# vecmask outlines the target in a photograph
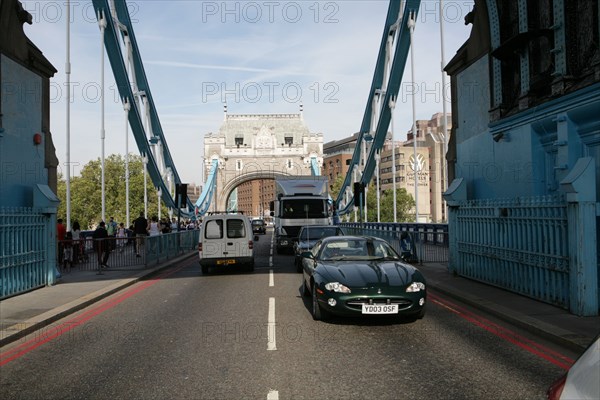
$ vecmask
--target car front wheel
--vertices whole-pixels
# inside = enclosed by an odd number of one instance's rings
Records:
[[[316,287],[314,284],[312,287],[312,313],[313,319],[318,321],[319,320],[323,321],[328,319],[329,318],[329,314],[325,309],[324,311],[320,305],[319,305],[317,297]]]

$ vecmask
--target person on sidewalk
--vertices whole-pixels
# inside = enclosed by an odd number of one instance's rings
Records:
[[[136,237],[135,245],[136,257],[141,257],[140,252],[141,247],[144,243],[144,239],[147,233],[148,226],[148,222],[144,216],[144,212],[140,212],[139,217],[135,220],[133,225],[134,229],[134,233]]]
[[[93,234],[94,244],[94,248],[96,252],[98,261],[99,268],[108,268],[107,261],[109,257],[110,253],[110,246],[108,242],[108,233],[105,226],[105,222],[101,221],[96,229]]]
[[[66,227],[63,223],[63,221],[60,217],[57,221],[56,230],[57,228],[57,244],[58,260],[58,264],[62,266],[63,258],[63,243],[65,239],[66,231]]]
[[[120,223],[119,227],[118,228],[116,236],[117,243],[118,249],[119,247],[119,252],[123,252],[124,247],[126,244],[127,233],[125,228],[124,223]]]
[[[118,229],[118,225],[116,221],[115,222],[114,217],[110,217],[110,219],[106,226],[107,231],[109,239],[108,242],[109,247],[110,245],[110,250],[112,250],[116,249],[116,236]]]

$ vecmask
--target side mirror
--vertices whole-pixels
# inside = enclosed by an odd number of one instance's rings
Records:
[[[313,252],[307,251],[301,253],[301,257],[305,258],[314,259],[314,257],[312,253]]]

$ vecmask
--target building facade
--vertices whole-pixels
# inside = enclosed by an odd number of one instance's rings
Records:
[[[13,295],[42,286],[55,283],[57,275],[56,264],[57,257],[56,216],[59,201],[57,195],[57,169],[58,163],[50,129],[50,79],[57,71],[23,32],[23,23],[32,24],[32,16],[22,8],[21,3],[15,0],[0,1],[0,201],[0,235],[1,239],[0,260],[0,298]]]
[[[236,115],[225,112],[224,121],[218,133],[209,133],[204,137],[205,159],[205,176],[209,175],[209,169],[213,160],[218,160],[218,175],[214,203],[217,210],[226,210],[230,195],[239,187],[242,192],[242,197],[238,192],[236,209],[246,209],[255,216],[257,212],[264,212],[274,195],[274,183],[265,182],[254,184],[249,182],[256,181],[273,181],[276,177],[307,175],[311,175],[311,163],[314,158],[321,167],[323,162],[323,135],[319,133],[311,133],[304,122],[302,113],[296,114],[250,114]]]
[[[449,209],[450,253],[449,267],[454,273],[501,287],[565,308],[578,315],[598,315],[599,307],[598,207],[600,188],[600,48],[599,6],[597,1],[537,0],[476,0],[473,10],[464,21],[472,25],[471,36],[445,68],[451,78],[453,124],[448,154],[450,186],[445,196]]]
[[[403,142],[397,141],[392,145],[391,134],[387,139],[380,154],[379,169],[380,191],[393,189],[392,166],[392,146],[396,149],[396,189],[405,189],[413,198],[418,197],[419,222],[446,222],[445,205],[442,196],[443,191],[446,186],[445,169],[443,126],[443,113],[435,113],[430,120],[417,120],[417,154],[415,159],[413,148],[412,134],[410,130],[407,136],[408,140]],[[347,138],[336,141],[329,142],[324,145],[323,168],[323,175],[328,177],[331,186],[338,176],[346,177],[356,144],[358,133]],[[417,171],[418,193],[415,196],[415,169]],[[451,116],[447,114],[447,129],[451,127]],[[376,187],[377,172],[373,179]]]

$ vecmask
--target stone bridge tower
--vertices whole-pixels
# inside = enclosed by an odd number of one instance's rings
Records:
[[[213,159],[219,159],[219,166],[215,194],[210,210],[225,210],[230,195],[235,188],[245,182],[257,179],[272,179],[283,176],[298,175],[311,175],[311,159],[316,157],[321,167],[323,160],[323,133],[311,133],[304,122],[302,113],[296,114],[229,114],[225,111],[224,121],[218,132],[205,135],[204,144],[206,177]]]

